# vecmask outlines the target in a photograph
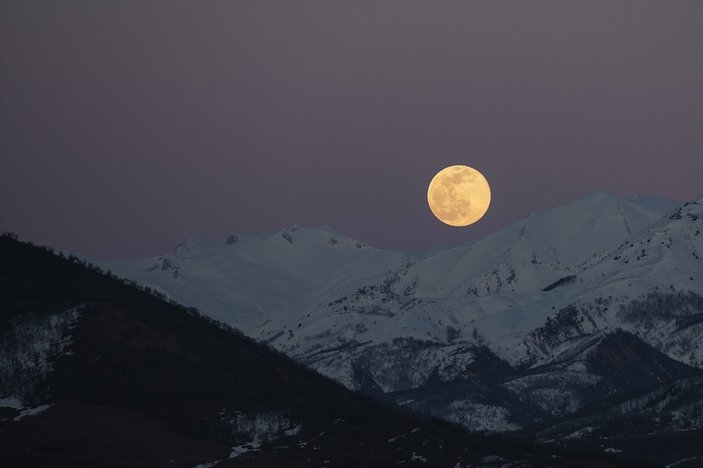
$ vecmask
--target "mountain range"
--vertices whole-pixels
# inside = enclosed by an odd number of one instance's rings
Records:
[[[231,326],[350,388],[413,411],[420,411],[459,424],[472,431],[521,433],[547,441],[558,438],[616,437],[627,434],[701,431],[703,420],[703,199],[683,204],[652,198],[625,198],[597,191],[572,202],[535,214],[471,244],[427,254],[377,249],[326,227],[314,228],[291,225],[276,233],[252,237],[231,234],[224,243],[189,239],[169,254],[142,259],[99,262],[102,267]]]
[[[106,273],[75,256],[67,256],[2,235],[0,241],[0,459],[2,467],[276,467],[499,466],[545,466],[556,460],[562,466],[647,466],[652,458],[607,452],[596,445],[537,443],[528,437],[470,434],[458,425],[394,408],[350,390],[229,327],[169,300],[159,293]],[[670,461],[691,453],[695,446],[689,439],[660,452],[655,460]]]

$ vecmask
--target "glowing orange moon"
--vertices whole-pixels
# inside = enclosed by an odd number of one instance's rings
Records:
[[[427,195],[428,203],[433,214],[441,221],[451,226],[460,227],[471,225],[483,217],[489,208],[491,197],[490,187],[485,177],[478,170],[462,165],[455,165],[444,168],[434,176],[429,185]]]

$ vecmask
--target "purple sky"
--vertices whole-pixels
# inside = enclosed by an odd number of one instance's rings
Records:
[[[222,240],[230,233],[275,231],[290,223],[325,224],[379,247],[418,248],[467,242],[512,223],[527,214],[600,189],[623,195],[645,194],[685,201],[703,195],[703,2],[451,2],[373,3],[231,2],[0,3],[0,230],[12,230],[25,239],[102,258],[162,254],[190,236]],[[449,164],[466,164],[481,170],[492,186],[493,202],[485,218],[469,228],[450,228],[434,219],[426,204],[426,187],[435,172]]]

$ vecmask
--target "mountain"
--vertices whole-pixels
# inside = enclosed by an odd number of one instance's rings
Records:
[[[309,293],[333,276],[363,276],[367,272],[375,272],[382,268],[394,268],[405,261],[415,260],[418,256],[400,252],[378,250],[326,227],[308,228],[293,224],[276,233],[248,238],[241,235],[230,235],[224,244],[190,239],[182,243],[170,254],[138,260],[120,260],[101,263],[105,268],[162,292],[181,303],[196,306],[205,314],[246,331],[252,330],[271,318],[276,318],[290,308],[297,299]]]
[[[406,407],[424,411],[481,431],[526,431],[540,436],[567,420],[587,422],[586,413],[602,414],[602,409],[621,403],[628,409],[620,419],[641,428],[651,424],[657,432],[700,429],[700,396],[683,389],[686,408],[662,406],[674,423],[655,425],[635,402],[649,401],[640,391],[655,392],[697,387],[695,382],[703,362],[701,339],[703,335],[703,263],[703,204],[701,200],[681,206],[652,198],[623,198],[598,191],[572,202],[530,216],[472,244],[423,256],[368,248],[328,270],[276,308],[267,309],[265,320],[240,319],[227,308],[212,304],[210,291],[228,281],[216,276],[204,276],[181,283],[170,276],[138,262],[103,263],[113,271],[158,289],[169,296],[240,327],[250,336],[272,346],[347,386]],[[606,356],[613,343],[622,343],[617,352],[635,353],[621,358],[622,373],[631,365],[648,372],[659,372],[646,388],[613,386],[593,356]],[[315,256],[289,242],[283,246],[302,253],[286,267],[303,277],[316,268]],[[259,302],[261,295],[229,282],[227,292]],[[571,430],[570,434],[614,430],[606,420],[601,428],[587,426]],[[320,240],[305,247],[318,252],[329,248]],[[650,370],[638,364],[651,358],[662,365]],[[212,247],[211,254],[227,257],[226,245]],[[272,280],[265,285],[275,293],[280,286]],[[179,258],[178,252],[164,257],[175,263]],[[278,246],[262,247],[263,251],[278,252]],[[205,254],[194,252],[192,257],[201,259]]]
[[[659,219],[663,212],[651,207],[651,203],[642,204],[638,201],[618,197],[601,192],[594,192],[582,198],[540,213],[535,213],[500,231],[469,245],[445,251],[417,263],[405,273],[394,289],[397,294],[410,289],[416,296],[441,298],[452,297],[481,296],[506,292],[524,292],[539,289],[575,271],[594,255],[610,248]]]
[[[68,258],[0,235],[0,382],[0,465],[5,466],[50,467],[71,466],[260,466],[465,466],[469,464],[543,466],[556,457],[566,466],[611,466],[619,460],[636,467],[639,459],[623,459],[593,447],[579,448],[535,444],[525,439],[471,435],[454,425],[399,412],[346,389],[224,325],[208,319],[153,292],[88,267],[75,257]]]
[[[485,347],[465,350],[473,357],[471,362],[456,370],[450,378],[435,374],[420,387],[384,394],[383,399],[477,429],[498,431],[517,430],[550,439],[592,436],[603,438],[635,433],[650,433],[699,432],[703,425],[703,370],[671,359],[628,332],[620,330],[610,333],[584,335],[573,339],[550,359],[529,368],[516,368],[502,362]]]

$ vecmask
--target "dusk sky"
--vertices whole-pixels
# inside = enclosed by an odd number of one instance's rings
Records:
[[[100,258],[165,254],[187,237],[224,240],[228,234],[273,232],[291,223],[326,225],[378,247],[416,249],[469,242],[538,211],[599,189],[628,197],[638,194],[688,201],[703,196],[703,1],[541,2],[4,2],[0,3],[0,230],[16,232],[23,239]],[[465,164],[480,170],[491,184],[493,199],[485,218],[459,230],[440,223],[427,208],[426,189],[435,172],[451,164]]]

